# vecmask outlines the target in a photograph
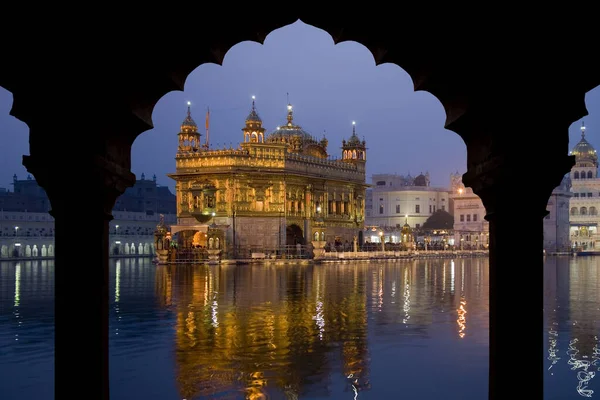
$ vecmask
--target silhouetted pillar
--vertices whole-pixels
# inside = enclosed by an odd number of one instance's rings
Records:
[[[522,377],[518,371],[521,366],[515,360],[525,361],[528,386],[527,399],[543,400],[544,351],[543,332],[543,219],[547,212],[547,203],[552,191],[570,169],[575,161],[558,144],[556,148],[551,144],[527,143],[525,139],[520,142],[516,141],[503,149],[504,154],[490,153],[482,162],[470,164],[468,172],[463,175],[465,185],[471,187],[482,200],[487,212],[486,219],[490,222],[489,271],[489,342],[490,346],[489,400],[503,400],[519,397]],[[547,162],[529,164],[527,156],[532,152],[547,158]],[[477,146],[468,146],[469,153],[477,153]],[[483,146],[478,153],[485,153]]]
[[[55,399],[62,399],[81,396],[81,388],[85,388],[85,398],[104,400],[109,399],[108,340],[108,268],[109,264],[108,223],[112,218],[111,211],[118,196],[123,193],[126,187],[134,184],[135,176],[127,169],[123,168],[104,157],[72,154],[63,162],[60,155],[54,155],[50,158],[35,156],[24,156],[23,164],[45,190],[52,205],[51,215],[55,218]],[[125,149],[119,154],[129,158],[130,149]]]

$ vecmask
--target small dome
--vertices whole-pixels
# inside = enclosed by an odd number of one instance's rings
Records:
[[[301,138],[305,142],[316,142],[311,135],[300,127],[295,125],[290,126],[283,126],[279,127],[275,130],[269,134],[267,141],[270,142],[280,142],[282,141],[287,142],[291,140],[291,138],[296,137]]]
[[[353,133],[353,135],[348,139],[347,144],[349,146],[357,146],[361,145],[361,142],[359,138]]]
[[[252,109],[246,119],[246,122],[262,122],[262,121],[255,109]]]
[[[427,186],[427,179],[425,175],[421,174],[414,178],[414,182],[413,185],[416,186]]]
[[[576,162],[590,161],[597,164],[598,160],[596,150],[592,146],[585,138],[585,126],[582,121],[581,132],[581,139],[569,154],[576,156]]]
[[[185,131],[187,129],[195,130],[197,129],[197,125],[196,123],[191,116],[191,112],[189,104],[188,106],[187,115],[181,125],[181,131]]]
[[[287,123],[278,127],[272,132],[268,135],[267,142],[284,142],[289,143],[293,140],[298,140],[299,138],[301,142],[306,143],[317,143],[317,141],[307,132],[298,125],[293,123],[293,115],[292,106],[288,105]]]
[[[343,141],[343,146],[354,147],[360,147],[362,143],[356,134],[356,129],[355,122],[353,122],[352,125],[352,134],[350,138],[346,141]]]
[[[571,155],[575,155],[577,161],[590,160],[597,161],[597,156],[596,151],[588,141],[583,137],[581,139],[573,149],[571,152]]]
[[[252,107],[250,112],[245,121],[246,121],[247,124],[253,122],[262,123],[262,121],[256,110],[255,99],[253,95],[252,102]]]

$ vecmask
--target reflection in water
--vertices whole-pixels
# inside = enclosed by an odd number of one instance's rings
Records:
[[[404,283],[405,288],[404,293],[404,307],[403,305],[404,316],[402,322],[406,325],[410,317],[409,313],[410,309],[410,282],[408,273],[408,269],[406,266],[404,269],[404,279],[405,285]]]
[[[403,302],[395,309],[405,327],[411,327],[416,334],[432,324],[430,305],[438,302],[459,305],[456,314],[463,325],[462,339],[466,334],[466,299],[470,291],[465,286],[465,272],[471,270],[461,264],[461,298],[441,293],[447,282],[454,287],[453,276],[442,274],[442,265],[419,262],[374,266],[362,264],[351,264],[315,266],[298,265],[278,266],[165,266],[156,268],[156,289],[160,305],[173,306],[176,314],[176,367],[180,396],[187,399],[204,398],[241,394],[247,399],[278,398],[305,398],[309,395],[331,397],[332,378],[341,373],[350,396],[357,399],[362,390],[372,390],[370,375],[369,314],[374,311],[378,316],[375,334],[391,330],[396,337],[410,333],[397,331],[393,319],[397,285],[403,288]],[[413,308],[412,292],[416,287],[420,301],[415,322],[411,320]],[[396,368],[404,360],[396,359],[388,367]],[[473,298],[476,304],[482,305],[487,299]],[[440,279],[439,292],[431,292]],[[487,329],[484,315],[480,325]]]
[[[206,266],[172,267],[168,266],[156,269],[160,297],[167,299],[168,293],[177,293],[178,298],[176,335],[178,380],[182,398],[219,396],[234,391],[245,394],[245,398],[256,399],[279,393],[292,398],[299,396],[305,388],[327,394],[328,378],[331,368],[325,359],[332,357],[339,359],[341,371],[347,378],[352,389],[357,391],[368,386],[366,327],[366,298],[364,278],[354,282],[342,279],[344,267],[337,269],[307,266],[273,267],[210,267]],[[328,279],[340,281],[338,288],[325,292],[325,284]]]
[[[21,266],[20,262],[17,262],[15,269],[15,280],[14,301],[14,306],[15,308],[19,306],[20,302],[20,297],[21,275]]]
[[[117,321],[115,322],[120,322],[122,317],[120,313],[119,304],[120,298],[121,276],[121,260],[117,258],[115,269],[115,279],[114,310],[116,317]],[[115,324],[115,335],[119,335],[119,323]]]
[[[577,358],[579,351],[575,346],[579,339],[575,338],[570,341],[567,352],[570,358],[567,363],[572,366],[571,370],[578,370],[577,375],[578,382],[577,391],[581,396],[587,397],[591,397],[594,391],[588,388],[589,381],[595,376],[595,371],[587,372],[591,364],[589,360],[581,358]]]
[[[201,399],[384,399],[391,398],[448,399],[485,398],[487,393],[488,313],[488,263],[486,259],[428,260],[370,264],[350,263],[321,265],[155,266],[147,259],[112,259],[110,273],[110,364],[111,399],[151,398],[196,400]],[[0,375],[2,379],[2,400],[28,398],[49,399],[53,391],[53,309],[54,269],[53,262],[0,263]],[[464,326],[457,337],[457,318]],[[570,379],[570,370],[560,375]],[[468,303],[469,319],[465,318]]]
[[[20,328],[22,323],[19,319],[20,317],[19,312],[20,298],[21,276],[21,263],[17,262],[15,269],[15,279],[14,302],[14,309],[13,313],[16,321],[17,321],[17,328]],[[19,341],[19,334],[18,329],[15,335],[15,341]]]
[[[549,373],[545,381],[546,391],[552,399],[564,399],[586,397],[597,397],[593,387],[596,383],[594,379],[600,366],[600,352],[598,340],[600,313],[598,306],[600,298],[600,269],[597,265],[599,257],[547,257],[545,268],[545,312],[546,324],[545,333],[548,345],[546,361]],[[572,382],[565,386],[564,381]]]

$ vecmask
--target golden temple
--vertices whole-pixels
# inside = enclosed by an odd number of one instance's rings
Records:
[[[243,140],[236,149],[212,149],[201,143],[201,135],[191,113],[189,103],[187,114],[178,133],[179,142],[176,158],[176,172],[167,175],[176,181],[177,212],[178,224],[171,226],[172,239],[182,247],[206,246],[208,226],[218,227],[225,232],[224,254],[238,254],[238,250],[265,251],[276,251],[284,246],[302,246],[316,240],[331,243],[353,242],[363,229],[365,212],[366,166],[366,141],[358,138],[354,121],[350,138],[342,141],[341,158],[332,159],[327,151],[328,141],[324,136],[320,141],[295,123],[292,105],[288,103],[286,122],[267,134],[257,110],[254,97],[242,131]]]

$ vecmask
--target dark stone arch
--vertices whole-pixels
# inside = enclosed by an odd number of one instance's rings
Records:
[[[173,25],[168,27],[167,6],[153,22],[151,12],[118,23],[113,17],[108,30],[105,19],[74,18],[66,14],[37,19],[29,13],[12,14],[13,26],[34,26],[41,34],[31,41],[27,35],[12,34],[4,49],[0,72],[0,84],[12,93],[14,98],[11,114],[29,125],[31,158],[24,162],[53,200],[64,195],[60,175],[69,173],[76,178],[86,177],[93,169],[98,176],[85,187],[86,207],[77,204],[78,212],[57,211],[56,241],[64,243],[79,224],[72,215],[84,215],[93,220],[92,241],[103,244],[94,248],[94,254],[76,253],[81,246],[73,245],[73,253],[56,252],[57,263],[76,265],[77,257],[90,257],[86,271],[107,270],[106,221],[115,196],[132,182],[130,170],[130,146],[138,135],[152,127],[152,112],[156,103],[168,92],[183,89],[186,78],[196,67],[208,62],[221,63],[230,47],[247,39],[262,42],[269,32],[299,19],[330,33],[336,42],[354,40],[370,49],[376,63],[392,62],[410,74],[416,90],[428,91],[440,101],[446,112],[446,128],[459,134],[467,145],[469,171],[463,179],[483,200],[487,210],[491,210],[490,253],[491,287],[510,287],[512,291],[490,297],[490,315],[496,313],[489,331],[510,345],[514,325],[521,326],[522,357],[535,366],[539,341],[539,313],[523,316],[512,311],[526,305],[531,309],[542,310],[538,307],[541,264],[539,240],[524,251],[523,265],[528,265],[518,283],[507,279],[501,265],[511,265],[512,224],[501,216],[513,211],[510,198],[503,197],[516,182],[521,184],[520,153],[510,148],[517,142],[526,147],[534,144],[552,168],[537,175],[545,178],[532,187],[517,187],[535,195],[524,207],[534,209],[523,224],[541,233],[539,217],[550,194],[572,162],[568,157],[568,126],[586,114],[585,93],[600,84],[600,75],[594,63],[572,59],[597,46],[595,26],[563,14],[563,19],[511,21],[509,36],[505,19],[466,20],[457,12],[444,15],[444,21],[432,19],[427,8],[415,18],[400,20],[397,14],[366,7],[359,12],[324,13],[322,8],[274,12],[255,3],[251,19],[244,13],[234,13],[209,6],[202,11],[212,19],[204,24],[182,23],[180,7]],[[97,300],[106,293],[95,283],[90,291],[64,275],[56,279],[57,339],[56,398],[73,395],[73,379],[92,389],[98,398],[108,399],[107,345],[104,326],[108,302]],[[514,373],[501,366],[512,363],[510,348],[491,337],[490,344],[495,359],[490,362],[490,399],[513,397]],[[71,367],[82,359],[68,351],[88,346],[104,350],[91,353],[77,371]],[[86,317],[72,323],[73,297],[90,309],[76,314]],[[78,169],[62,168],[55,159],[68,154]],[[542,380],[535,367],[530,377],[537,385],[535,398],[540,398]],[[52,47],[53,60],[40,64],[39,57]],[[76,333],[83,329],[89,334],[83,343]],[[524,293],[518,304],[510,292]],[[537,131],[523,130],[534,120]],[[78,36],[76,42],[69,39],[69,32]]]

